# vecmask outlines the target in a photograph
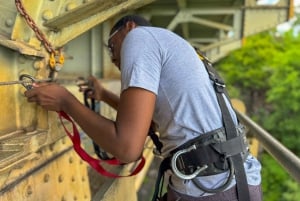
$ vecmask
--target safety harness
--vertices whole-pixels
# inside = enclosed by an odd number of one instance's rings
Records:
[[[212,193],[217,193],[225,190],[230,184],[235,175],[238,198],[241,201],[250,201],[250,198],[245,170],[243,164],[249,152],[248,145],[243,126],[240,123],[237,127],[233,121],[226,104],[225,97],[229,100],[224,81],[220,77],[210,62],[204,55],[197,51],[199,57],[204,64],[210,79],[213,83],[217,98],[222,114],[223,125],[224,127],[204,134],[183,144],[171,152],[169,156],[162,161],[159,169],[152,201],[158,201],[162,196],[162,190],[164,182],[164,173],[168,170],[172,170],[176,176],[184,180],[190,180],[200,189],[205,192]],[[229,175],[226,182],[218,188],[210,189],[202,185],[196,177],[212,175],[218,174],[229,170]]]

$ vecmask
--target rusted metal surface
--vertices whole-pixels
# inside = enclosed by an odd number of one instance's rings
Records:
[[[112,25],[119,16],[129,12],[134,12],[142,14],[151,20],[155,26],[171,24],[174,30],[191,40],[202,33],[209,34],[208,26],[216,30],[220,37],[215,40],[204,38],[204,43],[200,45],[208,51],[212,51],[216,58],[226,52],[240,47],[240,39],[232,41],[224,40],[223,33],[232,30],[241,31],[242,18],[241,10],[231,8],[226,11],[232,11],[227,18],[205,14],[213,2],[218,2],[218,6],[237,8],[240,4],[230,0],[211,1],[197,0],[180,0],[176,1],[166,0],[161,1],[149,0],[65,0],[45,0],[32,2],[32,0],[21,0],[24,7],[36,25],[55,49],[62,47],[67,61],[61,71],[56,72],[60,78],[69,78],[64,84],[78,99],[82,98],[74,84],[70,81],[80,75],[86,76],[95,73],[106,78],[118,77],[112,71],[110,59],[103,45]],[[0,89],[0,112],[0,200],[48,201],[57,200],[92,200],[95,194],[95,199],[108,200],[121,200],[118,189],[127,190],[123,194],[125,198],[132,201],[137,199],[135,193],[141,184],[142,179],[145,172],[135,177],[111,182],[98,175],[97,179],[90,183],[87,165],[78,158],[73,150],[69,139],[65,137],[65,133],[55,112],[48,112],[34,104],[28,103],[23,94],[26,89],[20,85],[2,85]],[[6,82],[17,80],[21,74],[29,74],[38,79],[44,79],[50,75],[49,60],[50,56],[42,42],[37,35],[36,30],[32,30],[23,16],[19,14],[13,0],[9,1],[1,0],[0,31],[0,82]],[[115,111],[104,105],[101,112],[109,118],[115,118]],[[277,18],[274,10],[272,25],[281,22],[286,17],[285,13],[279,14],[283,17]],[[114,81],[107,84],[114,90],[119,89],[119,81]],[[148,165],[152,158],[151,149],[144,149],[148,160]],[[191,21],[199,25],[205,25],[204,29],[199,26],[186,26]],[[251,21],[247,22],[245,31],[251,31]],[[280,4],[281,9],[285,11],[286,0]],[[202,14],[210,19],[199,19]],[[127,166],[123,171],[130,171],[131,166]],[[130,191],[122,186],[131,185]],[[248,14],[246,19],[251,19],[252,12]],[[93,184],[97,192],[91,192]],[[182,19],[189,13],[187,20]],[[218,21],[223,19],[228,21]],[[206,43],[208,39],[211,43]],[[268,26],[264,24],[260,26]],[[260,31],[259,27],[255,27]]]
[[[44,23],[45,26],[48,27],[53,30],[57,30],[58,31],[75,23],[77,23],[90,17],[105,11],[105,12],[110,13],[106,11],[114,7],[119,6],[119,4],[126,2],[128,0],[117,0],[113,1],[99,0],[94,0],[96,1],[91,1],[73,8],[66,12],[58,16],[56,16]]]
[[[11,40],[8,38],[4,36],[0,35],[0,45],[1,45],[15,51],[20,53],[24,55],[39,57],[43,58],[44,57],[46,56],[44,52],[41,51],[36,49],[24,42]]]
[[[67,139],[61,139],[52,144],[48,147],[46,147],[37,152],[26,157],[29,160],[24,160],[18,167],[10,170],[5,176],[1,173],[0,181],[1,185],[0,192],[0,200],[3,201],[19,200],[26,201],[42,201],[65,200],[78,200],[87,201],[91,200],[89,185],[89,181],[86,166],[73,151]]]

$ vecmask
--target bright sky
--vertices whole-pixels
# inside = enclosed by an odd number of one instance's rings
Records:
[[[283,23],[277,26],[277,31],[280,32],[285,32],[291,29],[292,26],[296,19],[297,18],[294,18],[289,21],[290,22]],[[258,0],[257,3],[259,5],[272,5],[277,3],[281,0]],[[295,6],[299,6],[300,8],[300,0],[294,0],[294,4]],[[294,31],[298,32],[294,34],[298,34],[300,29],[299,27],[299,31],[298,29],[294,30]]]
[[[296,20],[297,18],[295,17],[293,18],[288,22],[284,23],[283,23],[277,26],[277,30],[279,33],[283,33],[291,29],[293,25],[293,24]],[[294,26],[294,31],[293,29],[294,35],[298,35],[300,32],[300,28],[298,24],[295,28]],[[299,6],[300,8],[300,0],[294,0],[294,4],[295,6]],[[295,10],[300,10],[298,9],[297,9]]]
[[[257,3],[258,4],[275,4],[280,0],[258,0]],[[300,0],[294,0],[294,4],[296,5],[300,5]]]

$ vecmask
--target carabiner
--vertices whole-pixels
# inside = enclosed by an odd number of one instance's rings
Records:
[[[22,74],[19,76],[19,80],[20,80],[22,85],[28,90],[32,89],[33,87],[33,83],[36,82],[35,78],[30,75],[26,74]]]
[[[232,180],[234,176],[234,171],[235,171],[232,159],[230,158],[231,157],[227,158],[229,169],[229,175],[225,183],[224,183],[220,186],[216,188],[211,188],[211,189],[206,187],[202,184],[201,184],[199,180],[193,179],[192,180],[193,183],[200,189],[205,192],[210,193],[218,193],[225,190],[230,185]]]
[[[209,167],[207,165],[199,166],[197,168],[192,174],[186,175],[180,172],[178,168],[177,167],[176,163],[177,159],[180,155],[193,150],[196,150],[196,146],[194,145],[191,146],[185,149],[177,151],[172,157],[171,162],[171,167],[176,176],[177,176],[182,179],[187,180],[189,180],[195,178],[200,172],[205,170],[205,169]]]

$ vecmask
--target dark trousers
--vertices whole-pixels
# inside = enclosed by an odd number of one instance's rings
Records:
[[[237,193],[236,186],[233,187],[223,192],[208,196],[200,197],[199,198],[181,194],[175,191],[168,187],[168,191],[160,201],[239,201],[237,197]],[[261,186],[253,186],[249,185],[250,200],[253,201],[262,201],[262,195]]]

